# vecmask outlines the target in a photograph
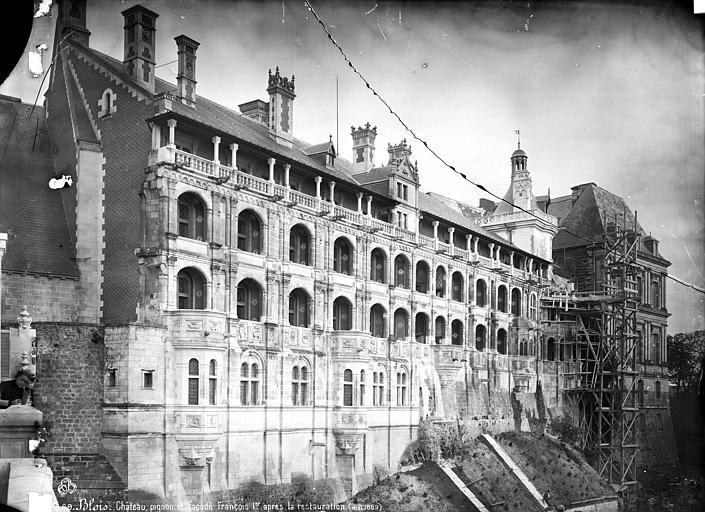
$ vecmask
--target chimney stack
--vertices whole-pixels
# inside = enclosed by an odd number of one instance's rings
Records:
[[[353,155],[352,159],[353,165],[353,174],[367,172],[374,167],[374,159],[375,141],[377,134],[377,127],[370,127],[369,121],[365,126],[356,128],[351,125],[351,133],[353,140]]]
[[[196,41],[184,35],[174,37],[177,45],[178,65],[177,86],[178,96],[182,98],[182,102],[190,106],[195,106],[196,98],[196,82],[195,78],[196,62],[196,51],[200,44]]]
[[[138,82],[153,93],[155,89],[155,80],[154,73],[155,65],[156,19],[159,15],[140,5],[136,5],[122,12],[125,21],[124,30],[124,64],[129,75]]]
[[[58,6],[58,16],[55,43],[56,44],[70,34],[70,38],[88,47],[90,32],[86,28],[86,0],[75,0],[71,1],[65,0],[61,0]],[[57,55],[55,50],[54,55]]]
[[[406,157],[410,157],[411,153],[411,146],[407,144],[406,139],[403,139],[399,144],[395,145],[388,144],[389,161],[387,165],[390,165],[396,161],[402,159]]]
[[[269,69],[268,86],[267,91],[270,95],[269,110],[269,130],[275,141],[290,148],[293,147],[293,101],[295,97],[295,78],[292,74],[291,80],[280,75],[278,66],[274,74]]]

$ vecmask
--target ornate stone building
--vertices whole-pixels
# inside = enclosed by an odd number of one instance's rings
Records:
[[[99,325],[105,360],[95,389],[102,391],[99,451],[130,488],[178,498],[235,487],[246,481],[287,482],[296,474],[338,479],[347,494],[370,482],[375,466],[394,470],[407,455],[421,418],[463,422],[473,431],[514,429],[511,391],[529,413],[536,409],[534,393],[541,381],[547,408],[560,408],[564,374],[571,366],[549,361],[540,322],[541,293],[553,283],[551,241],[558,228],[555,216],[500,210],[479,220],[478,209],[420,189],[419,173],[406,140],[389,147],[385,165],[375,165],[376,128],[368,124],[351,129],[352,161],[342,158],[331,140],[309,145],[294,136],[296,82],[277,68],[265,77],[268,102],[257,99],[240,105],[240,114],[198,95],[196,66],[199,43],[183,34],[175,37],[178,72],[176,85],[155,77],[157,14],[137,4],[124,11],[124,54],[120,60],[90,48],[85,1],[58,2],[55,61],[45,105],[50,172],[71,175],[74,186],[58,191],[71,244],[60,255],[71,272],[71,292],[56,299],[76,306],[64,320]],[[523,150],[511,155],[510,201],[537,212]],[[55,319],[38,304],[31,312],[37,319]]]

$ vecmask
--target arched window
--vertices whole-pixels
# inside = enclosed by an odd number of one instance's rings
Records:
[[[451,293],[451,299],[456,301],[463,302],[464,280],[462,274],[459,272],[454,272],[452,276],[452,280],[451,284],[452,288]]]
[[[309,327],[309,307],[310,297],[302,288],[295,288],[289,295],[289,324],[294,326]]]
[[[480,351],[484,351],[486,347],[486,329],[484,325],[477,325],[475,332],[475,346],[476,350]]]
[[[384,283],[385,281],[386,261],[386,257],[384,252],[381,249],[377,248],[372,250],[370,260],[370,279],[375,282]]]
[[[429,320],[428,316],[424,313],[417,313],[415,320],[415,337],[417,342],[422,343],[428,343],[429,327]]]
[[[262,251],[262,235],[261,237],[262,227],[259,218],[252,210],[243,210],[238,216],[238,239],[237,246],[239,250],[260,254]]]
[[[497,303],[497,307],[498,311],[503,312],[508,312],[507,307],[507,288],[503,285],[498,286]]]
[[[198,405],[199,401],[199,361],[196,359],[190,359],[188,366],[188,405]]]
[[[511,294],[511,314],[516,316],[520,316],[521,312],[521,291],[517,288],[513,288]]]
[[[555,345],[556,345],[555,339],[551,337],[551,338],[548,339],[547,344],[547,360],[552,361],[556,360],[556,349]]]
[[[177,201],[178,205],[178,226],[179,236],[204,241],[206,238],[206,232],[205,209],[203,202],[198,196],[192,193],[185,193],[180,195]]]
[[[194,268],[189,267],[178,271],[177,278],[178,309],[205,309],[206,303],[206,282],[202,274]]]
[[[396,376],[397,382],[397,397],[396,406],[407,406],[407,377],[406,372],[402,371],[403,372],[397,372]]]
[[[240,387],[241,401],[241,405],[259,405],[259,390],[260,380],[259,367],[257,363],[250,364],[247,362],[243,362],[241,366]]]
[[[394,339],[405,339],[409,334],[409,319],[408,314],[405,310],[400,308],[395,311],[394,316]]]
[[[451,326],[451,343],[454,345],[464,345],[463,332],[463,324],[461,320],[457,319],[452,321]]]
[[[383,338],[386,337],[386,311],[383,306],[379,304],[374,304],[370,310],[370,332],[373,337]]]
[[[476,305],[480,307],[486,307],[487,303],[486,284],[484,280],[478,279],[476,285],[476,298],[475,296]]]
[[[359,383],[358,406],[365,406],[365,393],[366,375],[364,370],[361,370],[359,377]]]
[[[343,406],[353,406],[353,372],[349,369],[345,369],[343,377]]]
[[[409,262],[407,258],[403,255],[398,255],[395,259],[395,265],[394,263],[395,273],[394,284],[399,287],[407,289],[410,288],[410,282]]]
[[[497,332],[497,352],[500,354],[507,355],[507,332],[503,329],[499,329]]]
[[[416,265],[416,276],[415,288],[417,292],[424,293],[428,293],[429,289],[429,282],[430,272],[429,267],[427,263],[423,261],[419,261]]]
[[[349,301],[344,297],[338,297],[333,304],[333,330],[352,330],[352,307]]]
[[[529,307],[529,318],[532,320],[537,320],[537,299],[536,295],[532,293],[530,296]]]
[[[436,290],[435,294],[439,297],[445,297],[446,291],[446,274],[445,269],[441,266],[439,266],[436,271]]]
[[[246,320],[260,321],[262,314],[262,293],[261,288],[258,283],[251,279],[247,278],[239,282],[237,289],[237,314],[239,319]]]
[[[291,228],[290,233],[289,258],[291,262],[298,263],[304,265],[310,265],[311,263],[310,253],[311,245],[310,241],[311,239],[308,229],[301,225],[297,225]]]
[[[384,372],[380,367],[379,371],[373,372],[373,406],[383,406],[385,403],[385,392],[384,394],[385,382]]]
[[[352,274],[352,260],[353,252],[351,244],[343,237],[336,239],[334,244],[334,248],[333,271],[340,273],[350,275]]]
[[[521,356],[525,356],[529,355],[528,352],[528,342],[526,339],[522,339],[519,343],[519,355]]]
[[[212,359],[209,364],[209,405],[216,405],[217,399],[217,364],[216,360]]]
[[[299,366],[294,366],[292,370],[292,404],[296,406],[304,406],[308,405],[308,389],[309,373],[308,368],[304,365]]]
[[[441,316],[438,316],[435,321],[435,344],[439,344],[443,343],[445,339],[446,323],[445,318]]]

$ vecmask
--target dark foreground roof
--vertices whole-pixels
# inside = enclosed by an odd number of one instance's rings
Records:
[[[66,214],[61,195],[69,192],[65,189],[51,190],[48,182],[54,175],[49,139],[46,126],[44,108],[37,106],[31,114],[32,106],[7,97],[0,97],[0,231],[8,234],[7,250],[2,266],[2,270],[77,277],[78,273],[74,262],[75,246],[68,227]]]

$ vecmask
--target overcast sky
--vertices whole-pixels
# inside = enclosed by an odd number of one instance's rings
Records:
[[[598,2],[403,2],[310,2],[355,65],[398,114],[424,140],[448,162],[500,196],[507,190],[510,176],[509,156],[516,147],[515,129],[521,129],[522,148],[528,153],[535,194],[545,194],[550,186],[552,197],[569,194],[571,186],[590,181],[626,199],[647,231],[661,240],[661,254],[672,262],[671,274],[705,288],[705,220],[703,212],[705,170],[703,17],[671,9],[670,2],[643,4]],[[386,164],[386,145],[407,139],[419,164],[422,188],[475,204],[483,193],[454,175],[405,130],[351,70],[301,0],[270,2],[143,0],[139,3],[157,12],[157,76],[175,82],[177,49],[173,38],[182,33],[202,43],[197,53],[197,93],[232,108],[255,98],[266,100],[267,70],[278,65],[283,75],[296,75],[294,135],[314,144],[339,137],[339,154],[351,159],[350,126],[368,122],[378,127],[376,164]],[[88,0],[91,46],[121,60],[123,52],[123,21],[120,12],[138,2],[113,0]],[[705,295],[668,281],[669,333],[705,328]],[[336,128],[336,76],[339,82],[339,124]]]

